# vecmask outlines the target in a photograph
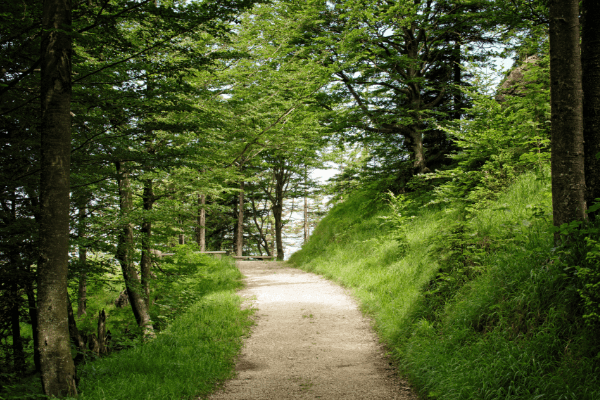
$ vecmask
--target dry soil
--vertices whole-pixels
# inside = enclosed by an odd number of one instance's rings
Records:
[[[242,399],[246,400],[273,399],[416,399],[407,384],[398,378],[371,328],[368,320],[363,317],[352,297],[344,289],[317,275],[285,267],[281,263],[271,262],[244,261],[237,264],[246,278],[247,287],[239,293],[246,299],[246,305],[256,308],[256,324],[237,361],[235,378],[225,383],[224,387],[209,399]]]

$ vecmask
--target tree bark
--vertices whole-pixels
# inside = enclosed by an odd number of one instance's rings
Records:
[[[283,207],[281,203],[277,203],[279,204],[273,205],[273,214],[275,222],[275,232],[276,254],[276,259],[280,261],[284,259],[284,252],[282,238],[282,229],[283,225],[282,220],[282,215]]]
[[[149,308],[150,302],[150,290],[151,268],[152,258],[151,249],[152,223],[148,215],[152,209],[155,201],[153,189],[153,181],[149,179],[144,181],[143,198],[144,217],[141,227],[142,252],[140,264],[141,274],[141,281],[143,292],[144,301],[146,305],[146,308]]]
[[[79,363],[84,360],[85,357],[86,347],[85,343],[77,327],[75,318],[71,303],[67,296],[68,313],[69,333],[71,340],[75,346],[78,350],[78,354],[75,358],[75,362]]]
[[[236,235],[237,233],[236,244],[236,256],[243,256],[243,233],[244,211],[244,182],[241,182],[240,187],[241,190],[239,194],[239,206],[238,213],[237,230]]]
[[[87,248],[80,244],[79,251],[79,257],[80,267],[84,270],[79,272],[78,293],[78,298],[77,317],[80,318],[86,313],[87,297],[87,276],[86,272],[87,252]],[[79,232],[78,234],[80,239],[85,238],[85,228],[86,208],[85,201],[79,209]]]
[[[600,29],[595,25],[600,18],[600,3],[596,0],[582,0],[583,25],[582,32],[582,61],[583,105],[583,127],[585,163],[586,203],[589,208],[600,196],[600,159],[596,158],[600,151]],[[600,212],[589,213],[590,219],[596,219]]]
[[[206,194],[199,194],[198,197],[199,214],[198,215],[198,228],[197,243],[199,247],[201,252],[206,251],[206,214],[205,206],[206,202]]]
[[[32,327],[32,332],[34,348],[34,354],[33,356],[35,369],[36,373],[41,371],[41,365],[40,358],[38,329],[37,316],[37,309],[35,295],[32,280],[28,280],[26,287],[26,292],[28,303],[28,309]]]
[[[67,307],[67,283],[69,231],[71,126],[70,104],[71,100],[71,35],[72,13],[70,0],[43,0],[41,63],[41,154],[40,211],[40,254],[38,264],[38,335],[40,355],[41,379],[44,394],[57,397],[76,396],[76,372],[70,349]]]
[[[22,300],[16,283],[12,284],[11,303],[11,316],[12,344],[14,369],[18,373],[23,373],[25,369],[25,357],[20,327],[20,309]]]
[[[118,242],[117,253],[116,257],[120,262],[127,292],[134,316],[139,327],[143,329],[145,337],[154,337],[155,335],[151,320],[142,294],[143,292],[138,274],[133,263],[133,228],[131,223],[125,220],[132,209],[132,197],[129,180],[128,173],[121,162],[116,162],[117,176],[119,192],[121,216],[125,219],[119,235]]]
[[[308,198],[306,194],[305,193],[304,200],[304,227],[303,225],[304,231],[304,243],[307,243],[309,234],[309,230],[308,211]]]
[[[106,314],[104,308],[99,312],[98,321],[98,338],[97,336],[98,344],[98,354],[103,355],[108,353],[107,343],[106,324]]]
[[[550,25],[551,117],[552,130],[551,147],[553,217],[555,226],[585,218],[585,190],[582,107],[581,65],[579,41],[579,0],[551,0],[549,4],[550,8]],[[557,235],[556,240],[561,241]]]
[[[8,297],[8,304],[10,308],[13,359],[14,369],[17,373],[23,373],[25,370],[25,356],[24,352],[20,326],[20,311],[22,303],[22,297],[19,288],[19,281],[22,280],[24,275],[17,246],[13,246],[8,250],[9,260],[9,270],[12,270],[12,281],[10,293]],[[10,223],[17,223],[16,193],[13,189],[11,204]],[[7,281],[6,285],[9,285]]]

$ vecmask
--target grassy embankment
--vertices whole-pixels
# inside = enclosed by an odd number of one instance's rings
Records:
[[[549,178],[531,172],[520,176],[497,200],[465,217],[465,213],[449,207],[419,207],[418,199],[403,211],[416,217],[403,219],[401,226],[389,224],[391,211],[384,201],[373,201],[367,195],[358,193],[335,207],[321,222],[307,244],[290,261],[304,270],[316,272],[353,289],[364,310],[373,317],[380,337],[388,345],[403,371],[424,398],[451,399],[600,399],[600,346],[596,327],[586,325],[572,274],[557,258],[551,230],[551,207]]]
[[[115,275],[110,279],[91,279],[89,285],[88,313],[83,319],[78,321],[79,329],[85,332],[94,332],[99,309],[104,308],[108,314],[107,327],[111,332],[112,337],[109,343],[113,350],[108,356],[96,360],[88,354],[88,361],[78,367],[80,399],[107,400],[124,399],[128,400],[145,399],[195,399],[211,393],[218,385],[233,374],[235,358],[252,323],[249,317],[252,310],[240,310],[240,299],[234,291],[242,286],[241,275],[231,258],[216,260],[211,257],[192,253],[188,247],[181,246],[174,257],[166,257],[161,263],[161,276],[154,281],[153,304],[150,310],[155,327],[158,331],[156,339],[146,343],[141,341],[130,307],[116,308],[113,303],[122,287],[119,276]],[[33,375],[26,390],[27,381],[15,386],[15,391],[3,394],[7,398],[21,398],[27,392],[26,398],[38,395],[41,391],[38,378]],[[114,351],[115,347],[121,347],[120,351]]]

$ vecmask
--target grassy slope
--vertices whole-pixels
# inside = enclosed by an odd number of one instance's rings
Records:
[[[370,200],[360,193],[334,208],[320,224],[308,243],[290,259],[298,267],[321,274],[352,288],[367,312],[373,316],[381,339],[387,343],[399,360],[405,372],[425,398],[462,399],[600,399],[600,358],[593,330],[586,328],[573,308],[573,294],[563,276],[562,269],[549,262],[552,250],[552,237],[548,215],[551,208],[548,180],[531,173],[522,176],[491,206],[477,212],[467,221],[457,221],[457,212],[441,209],[420,209],[405,228],[408,249],[404,252],[394,238],[395,233],[385,222],[386,211],[381,206],[379,211],[364,206]],[[452,274],[436,280],[436,273],[456,251],[452,244],[458,235],[451,230],[459,223],[465,232],[460,240],[462,266],[469,271],[469,279],[457,285]]]
[[[193,301],[183,314],[177,315],[167,328],[158,333],[157,338],[149,343],[118,352],[92,363],[85,365],[80,372],[81,377],[80,388],[82,399],[128,399],[180,399],[197,398],[213,391],[218,383],[230,377],[233,372],[234,360],[242,344],[241,340],[249,331],[251,321],[248,317],[252,310],[240,310],[240,298],[235,293],[235,289],[241,286],[241,275],[231,259],[212,260],[202,256],[204,261],[193,275],[184,282],[175,282],[170,286],[171,294],[175,293],[179,296],[192,296]],[[164,296],[159,300],[164,304],[168,304],[168,294],[163,287]],[[195,260],[180,260],[179,264],[186,265]],[[185,258],[187,254],[183,253],[179,256]],[[173,285],[183,287],[177,290]],[[181,303],[180,299],[172,304]]]

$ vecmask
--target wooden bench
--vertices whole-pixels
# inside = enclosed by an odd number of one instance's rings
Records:
[[[214,256],[215,258],[220,259],[221,259],[222,255],[226,255],[227,253],[227,251],[205,251],[199,253],[206,254],[210,254]]]
[[[233,256],[234,259],[242,260],[251,259],[272,259],[275,257],[273,256],[260,256],[254,255],[252,256]]]
[[[205,251],[199,253],[206,254],[210,254],[214,256],[216,258],[220,259],[222,256],[227,254],[227,251]],[[176,254],[174,253],[164,253],[158,250],[151,250],[151,253],[156,256],[160,258],[164,257],[165,256],[171,256]]]

